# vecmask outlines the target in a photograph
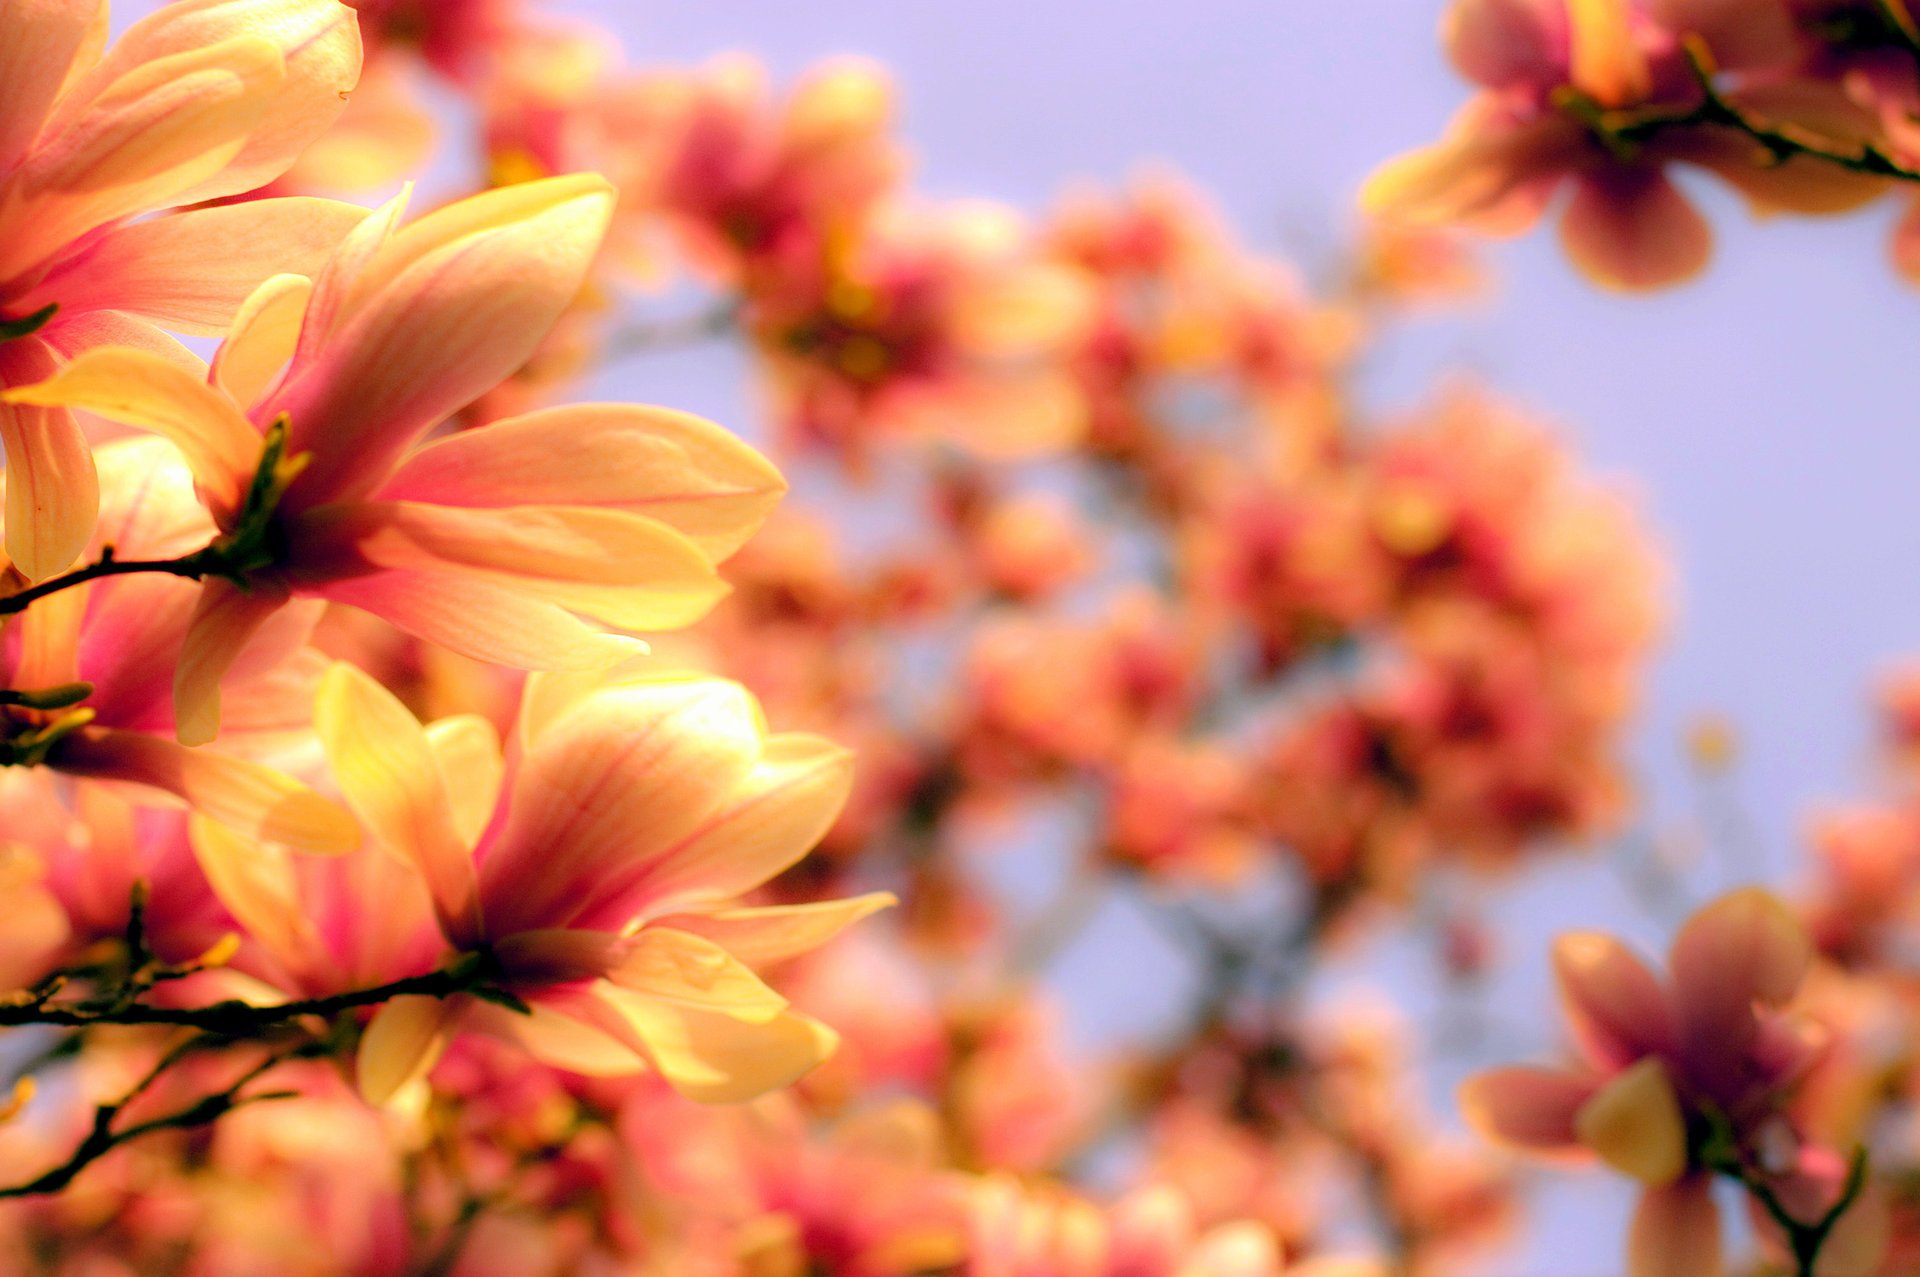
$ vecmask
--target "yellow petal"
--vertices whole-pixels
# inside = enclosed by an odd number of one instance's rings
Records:
[[[244,301],[235,319],[229,336],[216,353],[211,370],[214,383],[237,405],[249,405],[257,401],[292,358],[314,286],[310,278],[295,274],[279,274],[267,280]]]
[[[195,857],[216,896],[243,929],[273,957],[294,972],[303,970],[319,947],[317,936],[302,908],[292,862],[284,851],[252,842],[198,814],[189,821],[189,836]]]
[[[235,511],[259,460],[262,444],[260,435],[227,397],[156,354],[116,348],[89,351],[43,382],[6,391],[0,398],[10,404],[83,409],[127,425],[153,431],[171,440],[184,454],[205,497],[218,513]]]
[[[849,926],[898,902],[891,892],[877,892],[851,898],[794,905],[733,908],[710,913],[680,914],[660,918],[653,925],[673,928],[708,938],[750,966],[759,967],[808,952],[828,942]]]
[[[1571,26],[1571,77],[1574,84],[1604,106],[1614,107],[1642,103],[1652,91],[1651,71],[1631,29],[1628,0],[1568,0],[1568,16]]]
[[[384,1105],[409,1084],[427,1076],[446,1046],[448,1009],[444,1000],[421,996],[403,996],[392,999],[378,1009],[362,1034],[356,1058],[357,1085],[361,1095],[370,1105]]]
[[[632,937],[630,949],[607,977],[624,989],[678,1004],[710,1010],[754,1023],[765,1023],[787,1008],[787,1001],[762,982],[742,961],[712,941],[690,933],[649,925]]]
[[[314,725],[337,781],[348,802],[378,840],[417,868],[429,886],[444,929],[457,943],[481,938],[471,854],[456,831],[452,804],[437,760],[420,724],[391,693],[353,666],[337,662],[324,677],[316,702]]]
[[[1574,1122],[1580,1141],[1606,1162],[1650,1187],[1663,1187],[1676,1181],[1687,1167],[1685,1121],[1671,1081],[1661,1060],[1649,1056],[1620,1073],[1581,1107]]]
[[[464,714],[436,721],[424,729],[449,795],[455,827],[465,845],[473,848],[494,814],[504,773],[504,762],[498,733],[491,722],[476,714]]]

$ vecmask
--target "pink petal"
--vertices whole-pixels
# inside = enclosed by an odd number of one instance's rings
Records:
[[[1571,1151],[1580,1145],[1576,1131],[1577,1114],[1599,1089],[1597,1081],[1561,1070],[1528,1066],[1508,1066],[1473,1075],[1460,1087],[1459,1102],[1465,1120],[1487,1138],[1518,1148],[1539,1151]]]
[[[1643,1191],[1633,1217],[1628,1238],[1628,1277],[1720,1277],[1724,1271],[1720,1232],[1720,1214],[1713,1197],[1712,1181],[1704,1175],[1693,1175],[1666,1187]]]
[[[1625,291],[1649,291],[1684,282],[1703,271],[1711,258],[1711,229],[1692,204],[1658,169],[1615,166],[1581,177],[1560,225],[1560,239],[1571,260],[1590,280],[1604,288]]]

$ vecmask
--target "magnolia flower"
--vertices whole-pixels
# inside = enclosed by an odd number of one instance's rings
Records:
[[[0,683],[13,703],[0,704],[0,757],[15,765],[37,765],[69,777],[135,786],[142,801],[184,804],[245,834],[314,851],[346,851],[359,844],[358,830],[347,813],[289,777],[235,751],[259,752],[309,728],[316,667],[296,654],[315,615],[312,607],[290,608],[260,634],[247,662],[232,672],[244,706],[220,750],[190,749],[168,738],[174,725],[168,690],[194,612],[195,586],[176,577],[138,574],[95,580],[48,596],[0,626]],[[203,543],[212,528],[192,492],[191,478],[171,447],[157,439],[134,439],[107,444],[98,451],[103,498],[95,547],[112,544],[132,558],[167,557]],[[0,555],[0,580],[19,580]]]
[[[247,192],[275,178],[335,120],[358,76],[361,48],[352,11],[336,0],[191,0],[167,5],[132,27],[103,54],[108,16],[104,0],[39,0],[6,7],[0,35],[0,387],[39,382],[82,351],[108,344],[143,348],[154,358],[195,365],[194,357],[154,325],[204,335],[223,330],[252,289],[277,271],[313,271],[366,210],[316,199],[269,200],[136,221],[143,214]],[[92,526],[97,490],[92,458],[76,420],[63,406],[0,405],[0,441],[8,458],[7,549],[19,570],[34,581],[60,571],[82,550]]]
[[[1520,1066],[1496,1069],[1468,1080],[1460,1097],[1467,1118],[1486,1135],[1508,1145],[1541,1152],[1585,1151],[1644,1185],[1627,1244],[1632,1277],[1709,1277],[1722,1271],[1719,1211],[1711,1191],[1711,1175],[1731,1171],[1727,1158],[1796,1202],[1819,1195],[1807,1181],[1834,1156],[1808,1143],[1783,1110],[1794,1089],[1824,1049],[1815,1027],[1787,1012],[1813,959],[1811,940],[1787,907],[1759,888],[1747,888],[1723,897],[1694,914],[1675,937],[1669,959],[1671,981],[1663,983],[1620,942],[1603,934],[1579,933],[1559,937],[1552,956],[1562,1002],[1582,1062],[1572,1068]],[[1876,1210],[1871,1202],[1855,1205],[1833,1235],[1821,1272],[1858,1271],[1877,1234]]]
[[[422,445],[430,430],[518,369],[580,290],[613,204],[611,188],[591,175],[507,187],[452,204],[399,229],[404,194],[355,229],[315,281],[291,275],[270,279],[247,302],[205,381],[145,350],[93,350],[41,384],[8,392],[9,403],[83,409],[168,436],[184,453],[222,536],[175,674],[174,691],[180,739],[204,742],[217,732],[220,683],[266,623],[293,597],[316,597],[370,611],[408,632],[484,661],[526,669],[603,667],[632,653],[634,641],[604,633],[579,618],[630,631],[675,628],[697,619],[726,591],[713,567],[752,533],[785,488],[771,464],[716,425],[679,413],[635,406],[589,405],[538,412]]]
[[[798,860],[829,826],[845,798],[852,771],[848,752],[815,736],[767,735],[751,697],[737,685],[712,678],[660,677],[601,683],[583,676],[535,676],[522,705],[518,745],[508,765],[479,719],[423,728],[392,695],[354,667],[336,664],[321,685],[315,723],[342,792],[385,852],[373,858],[414,868],[444,945],[485,960],[493,985],[525,1003],[525,1015],[466,998],[402,997],[386,1004],[368,1026],[359,1056],[362,1091],[382,1101],[431,1066],[449,1030],[466,1023],[518,1039],[539,1059],[576,1072],[618,1075],[653,1068],[680,1093],[707,1102],[737,1101],[786,1084],[827,1057],[837,1040],[831,1030],[790,1008],[751,968],[807,951],[891,900],[884,894],[795,906],[747,907],[737,899]],[[212,882],[247,928],[313,970],[302,954],[385,954],[385,966],[360,962],[354,980],[396,979],[418,958],[383,871],[369,879],[343,861],[304,871],[331,874],[328,909],[317,914],[292,879],[254,871],[253,848],[217,835],[200,848]],[[381,894],[352,899],[355,881]]]
[[[1691,123],[1632,138],[1607,134],[1606,112],[1683,115],[1704,100],[1684,43],[1696,39],[1711,53],[1717,71],[1756,74],[1734,92],[1742,106],[1850,142],[1874,135],[1876,120],[1833,87],[1783,76],[1800,53],[1788,10],[1777,0],[1728,5],[1720,0],[1455,0],[1443,28],[1450,58],[1482,91],[1455,119],[1444,141],[1388,162],[1369,179],[1361,200],[1369,212],[1427,224],[1462,223],[1493,234],[1524,231],[1535,223],[1564,182],[1573,189],[1559,225],[1562,244],[1576,266],[1601,286],[1630,290],[1664,287],[1694,276],[1709,262],[1712,235],[1703,217],[1666,174],[1672,163],[1698,164],[1736,187],[1756,208],[1813,214],[1846,211],[1883,193],[1886,183],[1800,157],[1781,162],[1752,140],[1725,126]]]

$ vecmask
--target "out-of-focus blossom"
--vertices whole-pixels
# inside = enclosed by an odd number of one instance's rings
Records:
[[[1595,932],[1561,936],[1554,948],[1554,968],[1580,1063],[1572,1068],[1511,1067],[1480,1074],[1466,1084],[1460,1098],[1470,1120],[1489,1137],[1515,1147],[1542,1152],[1584,1151],[1642,1183],[1644,1189],[1628,1240],[1628,1265],[1635,1275],[1723,1272],[1720,1216],[1711,1191],[1711,1175],[1734,1172],[1773,1184],[1781,1197],[1801,1205],[1838,1194],[1838,1176],[1822,1181],[1818,1168],[1840,1160],[1796,1131],[1783,1106],[1822,1051],[1820,1035],[1789,1009],[1813,957],[1810,939],[1783,904],[1759,889],[1744,889],[1704,907],[1680,929],[1669,955],[1670,980],[1662,982],[1620,942]],[[1879,1209],[1871,1198],[1854,1206],[1840,1231],[1872,1234]],[[1852,1248],[1836,1236],[1835,1259]]]
[[[1660,288],[1693,277],[1709,262],[1711,233],[1705,220],[1667,174],[1675,163],[1702,166],[1737,188],[1757,209],[1815,213],[1846,211],[1882,193],[1883,182],[1808,158],[1771,156],[1760,142],[1722,124],[1686,120],[1704,99],[1685,42],[1696,39],[1710,58],[1722,92],[1746,109],[1849,143],[1874,137],[1877,121],[1832,85],[1791,75],[1802,52],[1787,5],[1777,0],[1740,5],[1694,0],[1455,0],[1442,34],[1455,67],[1480,88],[1438,144],[1391,161],[1371,178],[1361,199],[1370,212],[1422,223],[1467,225],[1488,233],[1514,233],[1531,228],[1564,185],[1572,190],[1559,224],[1561,241],[1575,265],[1598,285],[1631,290]],[[1682,122],[1648,130],[1635,125],[1665,116]]]

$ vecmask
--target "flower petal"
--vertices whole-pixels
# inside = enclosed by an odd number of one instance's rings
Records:
[[[1675,1044],[1671,1002],[1655,976],[1625,945],[1605,934],[1589,932],[1564,934],[1555,940],[1551,957],[1563,1007],[1576,1041],[1594,1066],[1609,1071],[1622,1068],[1643,1056],[1672,1050]]]
[[[408,230],[403,230],[374,255],[357,285],[372,290],[363,303],[348,302],[349,317],[310,364],[297,369],[259,417],[291,415],[291,452],[311,452],[314,459],[288,494],[294,510],[367,494],[387,478],[400,457],[430,427],[516,373],[578,294],[611,215],[615,194],[602,178],[578,178],[526,184],[539,189],[540,200],[524,200],[517,220],[470,231],[410,261]],[[409,230],[452,217],[445,209]]]
[[[62,86],[87,48],[95,28],[105,18],[106,0],[17,0],[7,6],[4,23],[0,23],[0,173],[12,169],[42,128]]]
[[[204,749],[196,750],[147,734],[88,727],[61,739],[48,762],[57,770],[74,775],[139,784],[175,795],[195,810],[239,832],[308,852],[339,854],[360,846],[360,828],[348,812],[287,776],[253,762]]]
[[[1560,239],[1571,260],[1596,285],[1618,291],[1649,291],[1681,283],[1699,274],[1710,262],[1712,238],[1709,226],[1689,200],[1658,169],[1614,167],[1580,177],[1560,225]]]
[[[218,170],[172,197],[171,204],[198,203],[257,189],[284,173],[309,143],[323,135],[341,114],[358,79],[362,55],[358,19],[353,9],[337,0],[175,0],[128,28],[95,71],[74,87],[68,96],[82,103],[96,87],[141,65],[244,35],[271,43],[283,61],[284,72],[274,92],[256,106],[242,145]]]
[[[399,996],[380,1006],[362,1034],[356,1057],[357,1087],[364,1101],[375,1106],[384,1105],[406,1086],[427,1076],[446,1047],[450,1008],[443,999],[421,996]]]
[[[174,668],[173,695],[176,738],[184,745],[205,745],[219,735],[221,716],[221,684],[256,634],[289,600],[283,588],[269,582],[244,591],[226,579],[207,579],[203,584]]]
[[[758,529],[786,490],[785,480],[767,459],[724,428],[694,415],[639,405],[597,404],[557,408],[497,422],[428,444],[408,458],[379,494],[384,498],[448,506],[578,505],[606,507],[652,517],[680,531],[716,560],[725,558]]]
[[[762,753],[761,728],[753,699],[736,684],[713,678],[683,678],[632,684],[592,695],[558,718],[527,752],[513,778],[507,823],[480,866],[481,889],[488,926],[493,934],[564,925],[600,904],[670,847],[706,826]]]
[[[417,868],[429,886],[444,931],[458,944],[481,939],[471,852],[460,840],[447,787],[428,738],[413,715],[386,689],[351,665],[336,662],[323,680],[316,702],[314,726],[345,799],[379,841]]]
[[[0,248],[0,278],[15,278],[98,226],[170,204],[229,164],[244,146],[247,132],[286,78],[281,51],[260,36],[241,34],[213,45],[193,48],[131,68],[61,128],[42,139],[0,191],[0,212],[11,232]]]
[[[262,438],[228,398],[157,355],[137,350],[112,348],[88,351],[44,381],[6,391],[0,398],[9,404],[54,408],[77,408],[162,435],[179,447],[216,516],[236,510],[261,456]]]
[[[769,737],[752,771],[727,796],[723,806],[682,842],[633,865],[629,876],[608,891],[601,911],[582,913],[580,925],[619,925],[617,913],[669,901],[726,900],[757,887],[800,860],[833,825],[850,792],[853,774],[852,752],[827,740],[804,734]]]
[[[19,402],[0,393],[0,449],[4,449],[6,482],[5,547],[9,559],[31,581],[43,580],[65,570],[84,551],[93,534],[99,499],[98,479],[93,453],[71,411],[63,406],[45,406]],[[0,386],[16,386],[52,375],[55,365],[45,345],[28,338],[0,346]]]
[[[109,308],[152,321],[174,330],[199,335],[220,335],[230,326],[243,303],[262,282],[277,274],[312,275],[369,210],[331,200],[294,196],[197,209],[121,225],[92,240],[84,252],[63,262],[20,306],[29,311],[54,302],[66,313]]]
[[[794,905],[731,908],[710,913],[676,914],[659,918],[651,925],[672,928],[708,938],[756,969],[821,947],[849,926],[898,902],[891,892],[875,892],[856,897]]]
[[[455,827],[467,847],[474,847],[493,816],[504,774],[504,763],[499,735],[492,723],[477,714],[463,714],[432,722],[424,730],[447,789]]]
[[[1723,1267],[1719,1211],[1712,1194],[1712,1181],[1703,1175],[1693,1175],[1664,1188],[1648,1189],[1642,1194],[1632,1219],[1628,1241],[1628,1277],[1722,1277]]]
[[[674,630],[702,618],[728,590],[709,560],[693,543],[663,523],[615,510],[563,506],[466,509],[401,502],[370,502],[313,510],[302,522],[293,553],[296,567],[303,556],[299,540],[326,546],[319,558],[332,558],[350,544],[353,559],[403,571],[441,572],[495,582],[610,626],[627,630]]]
[[[598,669],[611,666],[647,648],[637,640],[596,631],[556,604],[530,596],[524,589],[471,574],[387,571],[360,577],[310,585],[309,593],[377,615],[405,632],[479,661],[520,669]]]
[[[1579,1146],[1576,1116],[1598,1089],[1596,1081],[1561,1070],[1526,1066],[1509,1066],[1475,1074],[1460,1087],[1459,1102],[1465,1120],[1485,1137],[1509,1146],[1536,1151],[1566,1151]]]
[[[233,322],[230,334],[217,351],[211,369],[211,381],[238,405],[253,404],[291,360],[315,285],[304,275],[284,274],[267,279],[243,302]]]
[[[1673,1084],[1660,1060],[1649,1056],[1615,1076],[1578,1110],[1574,1125],[1581,1142],[1610,1165],[1653,1188],[1663,1187],[1677,1180],[1688,1166],[1685,1122]]]

